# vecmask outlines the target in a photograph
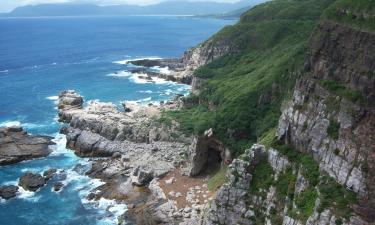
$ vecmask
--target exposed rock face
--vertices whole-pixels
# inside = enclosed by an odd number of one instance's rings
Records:
[[[7,200],[8,199],[15,197],[17,193],[19,188],[18,186],[10,185],[8,186],[4,186],[0,187],[0,197]]]
[[[80,155],[84,155],[88,152],[92,152],[93,149],[106,155],[111,154],[118,149],[117,144],[126,140],[137,143],[149,143],[157,141],[174,141],[185,142],[189,140],[176,130],[177,135],[173,137],[170,135],[170,131],[175,129],[176,124],[172,124],[171,129],[163,125],[152,125],[153,121],[151,118],[158,115],[161,108],[166,107],[170,108],[174,105],[144,107],[132,104],[126,104],[127,108],[130,108],[130,112],[120,112],[115,105],[111,103],[89,102],[88,106],[84,109],[74,107],[64,106],[64,92],[60,96],[60,103],[63,107],[59,112],[59,116],[60,120],[69,123],[70,127],[62,129],[62,133],[67,134],[67,146],[78,150]]]
[[[82,108],[83,100],[83,98],[77,93],[73,90],[67,90],[60,93],[59,97],[59,101],[58,108],[61,109],[67,109],[78,108]]]
[[[26,173],[22,176],[21,177],[19,181],[19,186],[23,187],[26,190],[35,192],[36,191],[40,188],[44,186],[46,184],[46,180],[40,175],[38,174],[34,174],[29,172],[27,173]]]
[[[272,148],[270,148],[268,152],[268,161],[269,163],[276,173],[280,173],[284,171],[290,164],[288,160],[285,156],[283,156],[276,150]]]
[[[131,61],[127,62],[131,64],[148,68],[153,67],[169,68],[172,72],[170,74],[166,74],[156,73],[148,71],[141,69],[142,73],[147,75],[149,77],[157,77],[162,78],[167,80],[179,82],[187,84],[193,84],[193,92],[197,91],[199,79],[193,76],[194,72],[197,68],[201,66],[209,63],[216,59],[229,53],[233,53],[235,48],[229,43],[223,43],[215,41],[211,39],[197,46],[186,51],[182,57],[178,59],[144,59]]]
[[[220,163],[222,162],[228,164],[231,162],[230,150],[225,147],[221,142],[214,137],[212,129],[208,129],[202,136],[198,136],[194,138],[189,148],[189,159],[188,174],[191,176],[195,176],[200,174],[206,167],[216,163]]]
[[[229,53],[233,53],[233,49],[231,47],[229,43],[219,43],[211,39],[201,44],[196,47],[192,48],[185,53],[182,60],[184,67],[184,71],[181,73],[185,76],[192,76],[194,72],[198,67],[209,63],[216,59]]]
[[[53,189],[55,192],[59,192],[64,186],[65,185],[61,182],[59,182],[53,185]]]
[[[279,139],[294,146],[298,150],[313,155],[322,170],[326,172],[339,183],[359,194],[360,198],[361,211],[366,211],[364,218],[369,222],[375,221],[375,154],[375,137],[374,133],[375,125],[374,97],[375,93],[373,72],[375,68],[375,35],[330,22],[324,22],[319,25],[316,32],[311,41],[311,52],[301,79],[297,83],[294,92],[293,99],[286,104],[281,117],[277,133]],[[347,93],[355,93],[361,97],[362,101],[355,101],[344,95],[339,95],[325,86],[322,80],[332,82],[339,83]]]
[[[251,219],[254,215],[253,209],[250,209],[246,201],[246,195],[252,179],[251,173],[253,168],[266,156],[264,146],[260,146],[254,145],[251,150],[244,153],[251,158],[247,161],[235,159],[231,165],[228,174],[228,183],[224,184],[218,191],[215,198],[206,213],[203,224],[209,225],[224,224],[252,224]]]
[[[6,165],[16,163],[21,161],[26,160],[48,156],[51,151],[49,146],[54,144],[51,140],[52,138],[44,136],[38,136],[30,135],[20,127],[11,127],[9,128],[0,128],[0,165]]]
[[[46,171],[44,171],[43,176],[46,180],[49,180],[56,174],[57,170],[58,169],[52,169],[54,168],[50,169]]]
[[[366,100],[368,106],[375,107],[375,92],[374,88],[375,80],[374,74],[375,66],[375,55],[373,51],[375,48],[375,44],[374,40],[375,36],[373,33],[360,31],[338,23],[324,21],[318,25],[316,34],[312,36],[310,43],[311,48],[310,56],[306,63],[306,72],[310,73],[309,77],[322,80],[339,80],[348,87],[360,91]]]

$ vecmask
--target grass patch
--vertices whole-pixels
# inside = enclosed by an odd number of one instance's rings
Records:
[[[279,144],[275,143],[272,147],[276,149],[283,155],[287,157],[289,161],[296,164],[296,165],[300,165],[303,167],[302,174],[309,182],[309,184],[314,186],[318,184],[320,174],[319,169],[319,165],[312,157],[312,156],[300,152],[294,149],[291,145],[287,145]]]
[[[361,92],[357,90],[354,90],[344,85],[339,81],[335,80],[323,80],[319,82],[321,83],[321,85],[334,94],[339,96],[344,97],[349,100],[355,103],[361,104],[365,103],[365,99]]]
[[[301,218],[305,221],[307,220],[309,216],[311,216],[314,210],[315,202],[318,196],[318,194],[316,190],[312,187],[310,187],[302,192],[295,200],[296,205],[299,210],[300,210],[300,214]]]
[[[355,193],[346,189],[343,185],[337,183],[332,177],[324,176],[320,185],[319,190],[321,194],[320,198],[321,200],[321,204],[318,210],[319,212],[323,212],[326,208],[332,207],[335,215],[342,218],[348,219],[352,212],[350,205],[357,203],[357,197]]]
[[[335,120],[331,119],[329,122],[329,125],[327,129],[328,136],[335,140],[337,140],[339,138],[339,134],[340,124]]]
[[[216,191],[219,188],[227,181],[226,175],[228,168],[228,166],[224,166],[220,168],[213,176],[208,179],[207,184],[208,190],[212,192]]]
[[[277,191],[278,198],[280,202],[283,202],[284,201],[286,196],[288,196],[292,201],[294,197],[295,183],[297,178],[296,175],[293,174],[293,172],[292,168],[289,167],[281,174],[276,184],[275,184]]]
[[[249,189],[250,194],[259,194],[263,195],[269,188],[273,183],[273,177],[274,173],[272,168],[266,160],[263,160],[256,166],[253,173],[251,174],[253,175],[251,183]]]
[[[262,137],[260,138],[259,143],[265,146],[266,148],[267,149],[271,147],[276,140],[276,128],[273,128],[271,129],[265,133],[264,133]]]

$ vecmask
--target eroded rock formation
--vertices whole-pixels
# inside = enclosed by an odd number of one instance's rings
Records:
[[[52,138],[43,136],[30,135],[20,127],[10,127],[8,128],[0,128],[0,165],[6,165],[15,163],[20,162],[26,160],[48,156],[50,154],[51,150],[48,145],[53,145]]]

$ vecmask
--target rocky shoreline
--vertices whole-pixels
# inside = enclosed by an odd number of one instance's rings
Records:
[[[68,124],[59,131],[67,136],[67,148],[73,149],[79,157],[89,157],[92,161],[92,168],[86,174],[91,177],[102,180],[106,183],[96,188],[87,196],[88,200],[112,199],[119,203],[125,203],[128,207],[127,212],[120,218],[119,223],[152,224],[201,224],[203,220],[203,215],[208,202],[213,199],[214,193],[209,191],[206,184],[208,177],[204,172],[208,166],[210,158],[213,154],[216,161],[212,164],[219,165],[231,162],[230,151],[219,141],[214,137],[212,130],[208,130],[204,135],[198,137],[186,136],[179,129],[179,123],[173,122],[167,126],[157,121],[162,110],[177,110],[186,104],[181,95],[177,95],[173,100],[154,105],[142,106],[125,101],[121,109],[112,103],[90,102],[84,107],[84,100],[77,92],[70,90],[59,93],[59,121]],[[199,83],[193,75],[195,69],[227,53],[229,49],[215,49],[212,43],[208,42],[203,45],[189,50],[179,59],[147,59],[130,61],[126,63],[138,66],[132,72],[147,75],[141,79],[151,80],[152,76],[175,82],[191,84],[193,91]],[[149,68],[169,68],[170,74],[150,72]]]
[[[58,100],[58,121],[67,124],[61,128],[60,133],[65,134],[67,140],[66,147],[73,150],[77,156],[90,158],[93,167],[86,173],[89,177],[102,180],[104,184],[92,190],[87,197],[87,201],[97,201],[103,198],[115,201],[120,204],[126,203],[128,209],[119,219],[119,224],[173,224],[177,221],[183,224],[197,224],[201,217],[204,206],[212,197],[212,193],[208,191],[206,183],[207,178],[203,176],[193,178],[188,176],[195,167],[189,157],[190,153],[200,147],[201,140],[197,141],[195,137],[186,136],[179,131],[177,123],[173,122],[168,126],[158,121],[161,111],[166,110],[177,110],[185,104],[182,95],[177,95],[171,100],[155,105],[142,106],[131,102],[124,102],[122,109],[113,104],[93,101],[88,102],[84,108],[84,99],[77,92],[69,90],[60,93]],[[54,144],[49,137],[28,135],[21,127],[0,128],[0,152],[3,151],[0,165],[5,165],[35,158],[48,156],[51,151],[48,146]],[[194,51],[189,51],[180,59],[173,59],[137,60],[127,62],[136,66],[133,72],[146,75],[140,79],[151,80],[155,77],[170,81],[188,84],[193,84],[193,72],[200,64]],[[17,186],[11,185],[0,187],[0,197],[7,200],[16,197],[21,189],[34,192],[43,188],[50,179],[56,175],[66,176],[65,172],[51,169],[41,174],[36,174],[28,172],[21,176]],[[52,190],[58,192],[64,187],[63,182],[54,182]],[[152,72],[151,68],[167,68],[170,73]]]
[[[147,217],[151,221],[157,221],[169,224],[178,219],[189,221],[185,224],[191,224],[191,220],[197,220],[204,205],[211,195],[204,183],[204,178],[196,180],[189,186],[184,187],[185,192],[181,193],[177,190],[171,191],[174,182],[178,179],[183,179],[188,182],[181,174],[190,174],[191,166],[187,156],[192,147],[193,140],[178,131],[176,125],[168,127],[155,121],[161,110],[178,108],[180,100],[177,98],[169,104],[157,106],[145,106],[133,105],[125,103],[125,110],[120,110],[111,103],[90,102],[84,108],[82,97],[74,91],[63,91],[59,97],[59,120],[69,124],[61,129],[61,133],[65,134],[67,138],[67,147],[74,150],[77,155],[83,157],[91,157],[93,162],[91,170],[87,172],[88,176],[102,180],[106,183],[92,191],[87,198],[91,200],[98,200],[102,198],[113,199],[121,203],[126,203],[129,209],[126,221],[134,221],[138,224],[144,224]],[[194,189],[203,193],[203,188],[206,193],[200,199],[194,198]],[[178,204],[178,199],[186,199],[183,204]],[[170,174],[176,175],[170,178]],[[164,179],[169,176],[168,181]]]

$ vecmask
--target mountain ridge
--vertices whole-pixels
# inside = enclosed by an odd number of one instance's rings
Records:
[[[201,2],[182,2],[174,1],[162,2],[157,4],[144,6],[130,5],[113,5],[101,6],[93,4],[73,3],[48,4],[30,5],[19,7],[8,13],[2,13],[0,16],[5,17],[30,17],[53,16],[97,16],[124,15],[197,15],[220,14],[236,10],[242,8],[252,6],[259,3],[264,2],[264,0],[254,0],[252,1],[242,1],[235,3]]]

